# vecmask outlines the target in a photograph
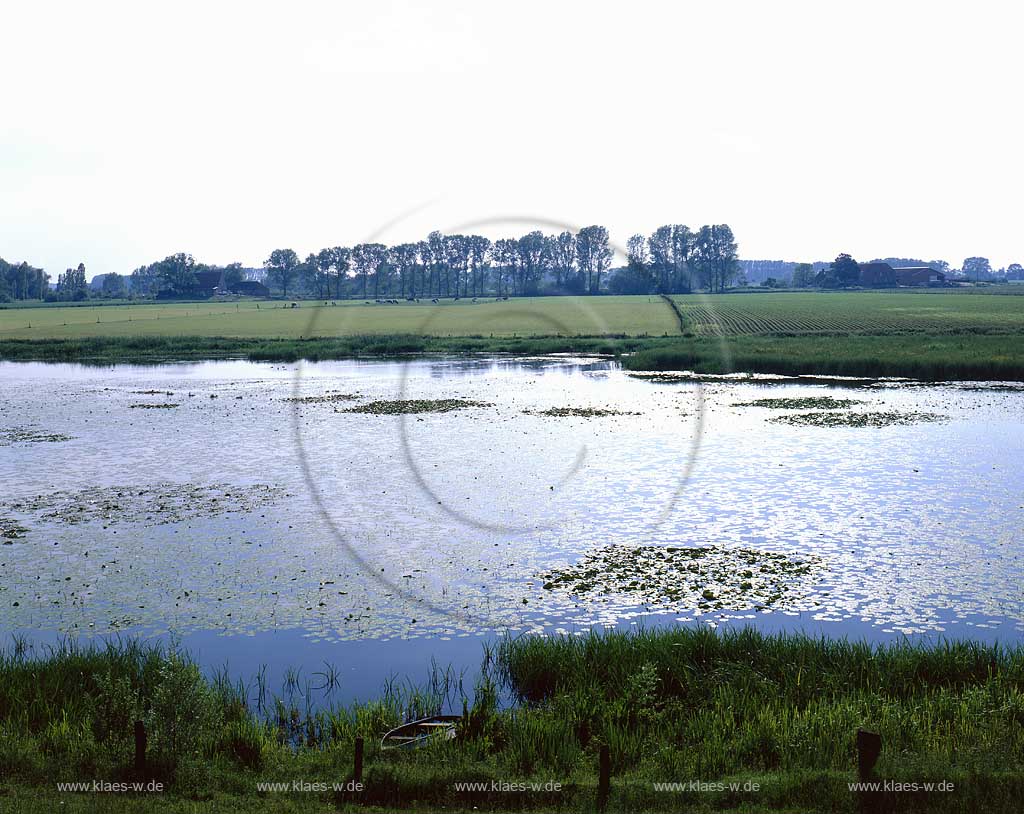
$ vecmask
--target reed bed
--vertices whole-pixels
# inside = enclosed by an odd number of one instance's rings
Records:
[[[599,751],[608,748],[612,775],[609,811],[859,810],[864,802],[847,785],[856,778],[854,734],[860,726],[880,733],[883,746],[875,777],[903,782],[953,782],[956,793],[906,793],[880,802],[903,810],[1014,811],[1024,784],[1024,649],[956,640],[882,645],[788,634],[766,635],[751,629],[723,632],[690,627],[558,637],[507,637],[486,650],[474,682],[434,663],[424,685],[392,679],[371,702],[342,706],[313,702],[336,685],[340,671],[328,663],[307,673],[288,671],[280,693],[271,692],[264,669],[248,681],[231,680],[226,670],[205,676],[185,652],[130,640],[80,647],[70,642],[38,652],[22,641],[0,654],[0,778],[0,798],[53,800],[54,779],[132,778],[132,721],[143,720],[150,735],[150,774],[169,784],[160,800],[137,797],[132,811],[189,810],[195,800],[220,800],[227,810],[322,811],[325,805],[458,810],[593,809]],[[463,713],[458,739],[399,754],[379,752],[378,740],[391,726],[444,709]],[[350,775],[356,738],[366,741],[364,789],[357,798],[328,792],[271,798],[256,792],[256,783],[301,777],[341,781]],[[727,784],[720,794],[684,788],[667,791],[655,784],[686,781]],[[501,783],[523,783],[522,791],[503,790]],[[757,783],[758,791],[744,791],[741,783]],[[485,784],[471,791],[460,784]]]

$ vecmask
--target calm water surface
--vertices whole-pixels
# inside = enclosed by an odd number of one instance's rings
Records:
[[[338,665],[347,697],[369,697],[389,675],[421,677],[433,659],[472,671],[479,664],[483,641],[506,632],[577,632],[601,625],[748,624],[886,641],[903,636],[963,636],[1017,642],[1024,633],[1021,553],[1024,548],[1024,391],[999,385],[922,385],[892,382],[853,387],[765,380],[663,382],[629,376],[608,361],[539,359],[514,361],[339,362],[293,365],[216,362],[149,367],[0,364],[0,522],[22,530],[0,548],[0,632],[46,643],[60,636],[173,635],[209,665],[252,675],[262,664],[318,669],[324,661]],[[686,594],[669,602],[641,575],[635,590],[573,592],[549,587],[552,575],[603,550],[625,562],[641,547],[712,548],[725,569],[739,556],[782,554],[813,564],[775,603],[753,593],[719,604]],[[888,427],[796,427],[771,420],[795,411],[737,406],[752,399],[809,396],[857,399],[853,412],[930,413],[945,420]],[[396,399],[472,399],[486,406],[407,416],[350,413],[353,405]],[[539,414],[558,407],[589,407],[618,413],[588,417]]]

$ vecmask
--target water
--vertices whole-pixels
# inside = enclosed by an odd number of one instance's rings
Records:
[[[506,632],[574,633],[605,625],[744,624],[887,641],[902,636],[1020,641],[1024,631],[1021,561],[1024,539],[1024,391],[1005,386],[886,383],[853,387],[809,381],[657,381],[629,376],[607,360],[364,362],[281,365],[228,362],[109,368],[11,363],[0,364],[0,524],[24,530],[0,548],[0,633],[47,643],[60,636],[170,635],[195,652],[204,664],[251,676],[261,665],[302,667],[310,675],[328,662],[339,666],[346,698],[370,698],[390,676],[424,677],[432,659],[473,672],[485,641]],[[663,594],[680,580],[676,571],[658,581],[639,573],[637,589],[572,592],[551,577],[603,550],[597,583],[648,546],[715,549],[696,578],[709,581],[712,558],[727,578],[774,552],[808,564],[807,573],[785,579],[785,595],[772,601],[754,588],[712,586],[713,600],[688,591],[670,601]],[[944,421],[885,427],[805,427],[769,420],[795,411],[735,406],[757,398],[825,396],[860,400],[853,412],[931,413]],[[376,399],[473,399],[493,406],[401,416],[350,413],[345,410]],[[537,413],[558,406],[615,410],[617,415],[552,417]],[[287,399],[319,395],[334,399],[306,404]]]

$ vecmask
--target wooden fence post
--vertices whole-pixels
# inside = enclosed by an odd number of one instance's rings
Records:
[[[602,811],[606,806],[608,801],[610,789],[610,754],[608,745],[600,746],[597,808]]]
[[[139,720],[134,722],[134,730],[135,750],[134,765],[135,771],[141,773],[145,771],[146,765],[147,736],[143,721]]]
[[[881,738],[878,733],[858,728],[856,736],[859,781],[867,781],[880,755],[881,747]]]
[[[355,739],[354,767],[353,776],[355,782],[362,783],[363,769],[364,745],[364,738],[360,736]]]

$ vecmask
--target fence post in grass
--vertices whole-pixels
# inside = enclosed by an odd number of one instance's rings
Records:
[[[147,736],[143,721],[139,720],[134,722],[134,734],[135,748],[134,765],[135,771],[141,773],[145,771],[146,765]]]
[[[597,804],[598,810],[604,810],[607,804],[610,790],[610,754],[608,745],[603,745],[600,747]]]
[[[859,781],[867,781],[878,759],[881,749],[881,738],[879,733],[858,728],[856,736]]]
[[[363,774],[364,740],[362,736],[355,738],[354,767],[353,778],[356,783],[361,783]]]

